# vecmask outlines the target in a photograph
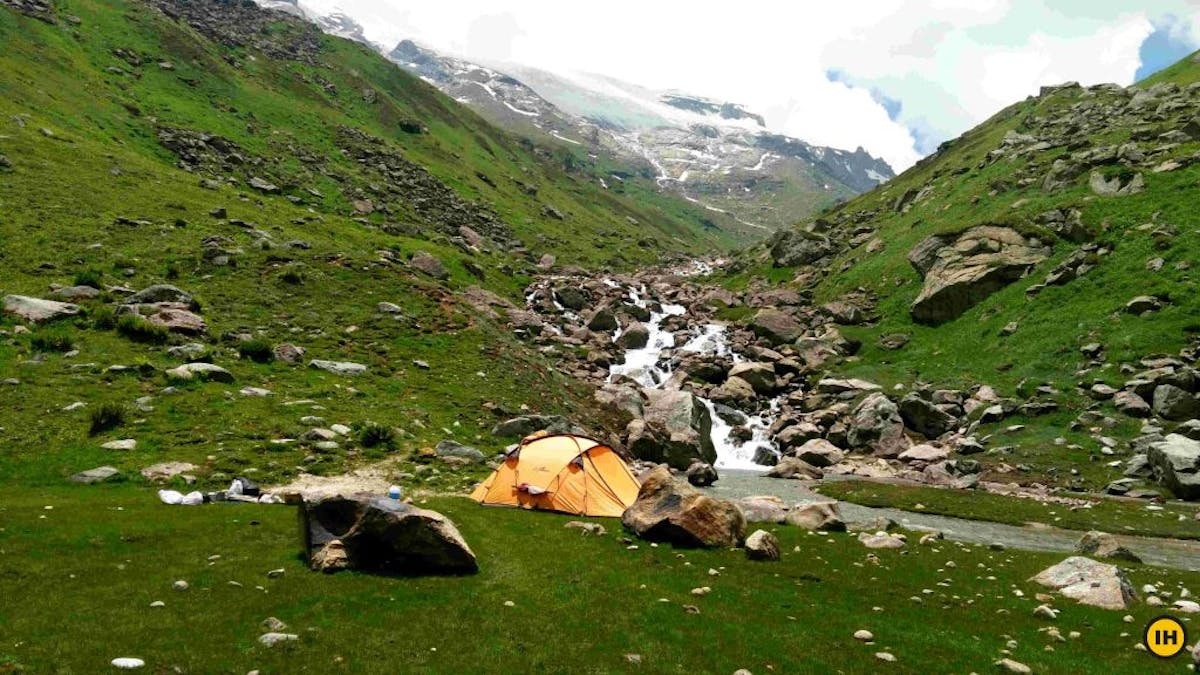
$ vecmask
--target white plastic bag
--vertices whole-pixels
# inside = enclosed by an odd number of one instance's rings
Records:
[[[178,491],[170,490],[159,490],[158,495],[162,503],[170,505],[178,505],[183,503],[184,495]]]

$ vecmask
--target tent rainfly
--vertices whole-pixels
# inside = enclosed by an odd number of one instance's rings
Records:
[[[484,505],[499,505],[561,512],[585,516],[618,517],[636,501],[640,487],[631,470],[613,449],[593,439],[571,435],[552,435],[526,438],[506,456],[504,463],[472,492],[471,498]]]

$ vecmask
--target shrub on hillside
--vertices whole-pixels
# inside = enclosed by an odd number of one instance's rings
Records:
[[[79,286],[88,286],[99,290],[103,290],[102,281],[102,273],[98,270],[89,268],[76,273],[74,277],[74,285]]]
[[[31,345],[34,350],[38,352],[66,352],[71,351],[74,347],[73,341],[69,333],[62,329],[41,329],[31,337]]]
[[[116,325],[116,315],[114,309],[110,306],[106,305],[102,305],[88,311],[88,315],[92,322],[92,326],[99,330],[108,330],[113,329]]]
[[[378,447],[393,448],[395,440],[395,431],[390,427],[372,422],[367,422],[358,428],[357,435],[359,443],[365,448],[374,448]]]
[[[266,363],[272,361],[274,357],[273,349],[270,343],[260,338],[250,340],[239,343],[238,348],[239,355],[243,358],[247,358],[259,363]]]
[[[118,333],[127,338],[136,342],[155,344],[165,344],[170,336],[167,328],[153,323],[140,316],[132,314],[127,314],[120,317],[117,321],[116,326]]]
[[[118,404],[106,402],[91,411],[89,434],[94,435],[113,429],[124,424],[126,415],[124,407]]]

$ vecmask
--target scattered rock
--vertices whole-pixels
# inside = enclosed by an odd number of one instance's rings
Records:
[[[223,368],[209,363],[198,362],[186,364],[167,370],[165,374],[174,379],[188,381],[195,379],[227,383],[233,383],[235,379],[231,372]]]
[[[449,273],[445,266],[439,259],[428,253],[423,251],[418,251],[413,256],[409,263],[416,269],[438,280],[444,280],[449,278]]]
[[[467,446],[451,440],[444,440],[435,445],[435,452],[438,457],[456,457],[461,458],[473,463],[481,463],[485,461],[485,456],[481,451],[473,447]]]
[[[100,448],[115,451],[130,451],[135,449],[137,445],[137,441],[134,439],[123,439],[103,443]]]
[[[119,470],[110,466],[102,466],[74,474],[68,479],[72,482],[86,484],[91,484],[103,482],[117,478],[120,474]]]
[[[24,320],[36,323],[44,323],[78,315],[80,311],[79,305],[17,295],[6,295],[3,299],[3,308],[5,313],[17,316]]]
[[[747,537],[745,541],[745,549],[747,558],[751,560],[764,561],[776,561],[780,559],[780,552],[778,539],[772,533],[759,529]]]
[[[258,639],[259,643],[267,647],[273,647],[279,644],[290,642],[299,641],[299,635],[277,632],[269,632],[261,635]]]
[[[1097,558],[1114,559],[1138,563],[1142,562],[1140,558],[1128,549],[1121,545],[1113,535],[1097,531],[1089,531],[1081,538],[1076,547],[1076,552],[1083,556],[1089,556]]]
[[[797,505],[788,512],[785,518],[786,524],[800,527],[812,531],[844,532],[847,528],[836,502],[816,502]]]
[[[145,479],[156,482],[168,480],[178,475],[184,474],[196,470],[196,466],[190,463],[182,462],[163,462],[143,468],[140,473]]]
[[[718,480],[718,476],[717,472],[713,466],[707,462],[695,461],[687,469],[685,473],[687,479],[690,484],[697,487],[706,487],[712,484]]]
[[[342,362],[323,360],[312,360],[308,363],[310,368],[322,370],[339,375],[348,376],[359,375],[365,373],[368,369],[366,365],[350,362]]]

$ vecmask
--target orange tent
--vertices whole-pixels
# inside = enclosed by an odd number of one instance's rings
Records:
[[[473,491],[471,498],[484,505],[518,506],[522,508],[549,510],[587,516],[619,517],[636,500],[640,486],[630,469],[613,449],[595,440],[571,435],[552,435],[526,438],[507,455],[503,464]]]

